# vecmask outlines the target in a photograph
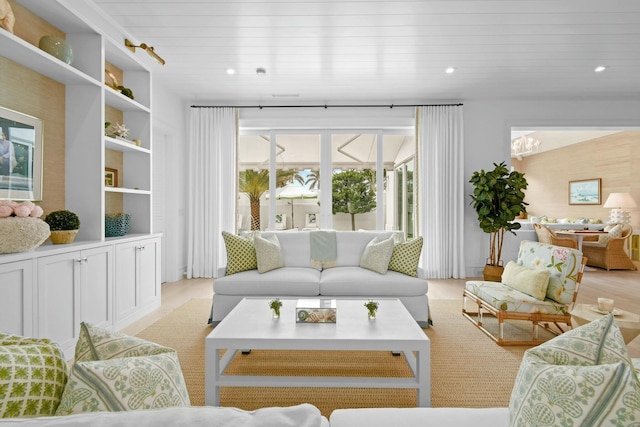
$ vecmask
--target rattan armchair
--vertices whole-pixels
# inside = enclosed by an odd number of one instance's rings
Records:
[[[576,241],[570,237],[566,238],[558,237],[554,231],[548,227],[542,224],[537,223],[533,223],[533,227],[536,233],[539,242],[544,243],[576,249],[579,247]]]
[[[622,224],[623,228],[621,237],[616,238],[612,238],[605,244],[597,242],[584,241],[582,245],[582,249],[584,256],[588,258],[587,265],[595,267],[603,268],[607,270],[616,269],[622,269],[637,270],[637,268],[631,260],[624,247],[627,245],[627,240],[632,235],[633,231],[632,227],[627,224]]]

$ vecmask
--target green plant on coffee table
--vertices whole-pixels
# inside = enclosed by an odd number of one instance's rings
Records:
[[[270,309],[273,310],[274,315],[277,317],[281,316],[280,315],[280,309],[282,306],[282,301],[278,298],[275,299],[270,301],[269,304]]]
[[[78,216],[74,213],[68,210],[60,210],[49,213],[43,220],[49,225],[51,231],[70,230],[78,230],[80,227],[80,220]]]
[[[363,305],[367,308],[368,312],[368,316],[372,318],[376,317],[376,313],[379,306],[379,302],[371,300],[368,301]]]

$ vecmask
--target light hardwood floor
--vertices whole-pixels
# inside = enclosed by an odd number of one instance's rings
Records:
[[[608,271],[598,268],[586,267],[577,302],[594,304],[598,297],[608,297],[614,299],[616,308],[640,314],[640,271],[625,270],[621,271]],[[162,307],[123,330],[124,333],[133,335],[139,332],[192,298],[211,298],[213,291],[213,279],[185,279],[180,281],[162,284]],[[462,293],[466,279],[450,279],[446,280],[429,280],[429,289],[428,294],[430,299],[462,299]],[[629,354],[635,358],[640,358],[640,336],[628,344]],[[474,327],[470,322],[469,327]],[[208,319],[203,319],[204,323]]]

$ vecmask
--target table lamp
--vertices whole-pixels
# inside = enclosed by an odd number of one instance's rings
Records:
[[[606,208],[611,208],[610,217],[610,222],[615,223],[623,223],[630,224],[630,213],[629,209],[637,206],[633,199],[629,193],[610,193],[603,207]]]

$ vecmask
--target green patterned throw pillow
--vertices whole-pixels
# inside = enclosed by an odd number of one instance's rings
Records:
[[[387,272],[394,246],[394,238],[392,237],[385,240],[381,240],[376,237],[368,243],[360,260],[360,267],[374,271],[380,274],[384,274]]]
[[[254,240],[257,263],[257,268],[259,273],[264,273],[279,268],[284,267],[284,263],[281,248],[276,234],[269,237],[255,236]]]
[[[423,244],[423,237],[421,236],[407,242],[403,242],[395,244],[388,268],[389,270],[399,272],[412,277],[417,277],[417,270]]]
[[[225,243],[227,258],[227,267],[226,274],[231,275],[239,272],[257,269],[257,261],[255,247],[253,240],[239,236],[223,231],[222,233]]]
[[[49,340],[24,337],[14,335],[0,334],[0,418],[53,416],[59,404],[68,378],[68,366],[58,346]]]
[[[136,410],[191,405],[177,354],[173,349],[148,341],[82,323],[81,334],[76,347],[76,361],[73,366],[56,415],[66,415],[85,412]]]
[[[510,426],[570,426],[623,426],[636,425],[640,414],[640,384],[635,374],[622,335],[611,314],[610,315],[567,332],[525,352],[514,386],[509,405]]]

